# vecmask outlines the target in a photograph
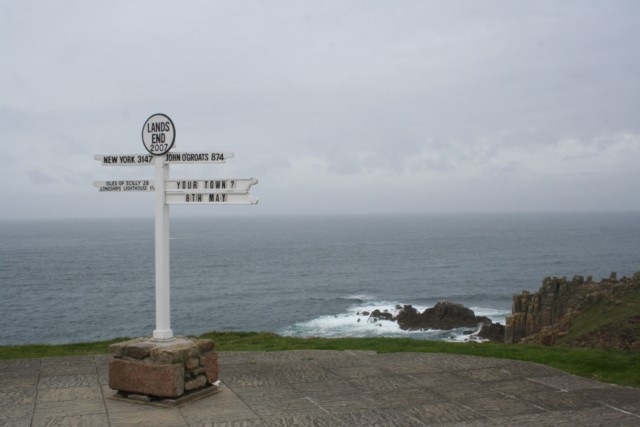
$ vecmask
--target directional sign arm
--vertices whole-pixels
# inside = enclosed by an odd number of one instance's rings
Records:
[[[234,157],[234,152],[216,152],[209,151],[205,152],[178,153],[171,152],[164,155],[164,160],[166,164],[207,164],[226,163],[226,159]]]
[[[208,193],[212,192],[221,193],[247,193],[252,186],[259,182],[256,178],[237,179],[231,178],[224,179],[202,179],[180,180],[168,180],[166,186],[166,192],[199,193]]]
[[[258,203],[258,199],[248,193],[242,194],[212,193],[176,193],[166,192],[166,204],[170,205],[177,204],[200,205],[254,205]]]
[[[154,155],[148,154],[98,154],[94,155],[94,159],[101,162],[103,166],[136,166],[155,165]]]
[[[144,179],[140,179],[138,180],[124,180],[102,181],[94,181],[93,185],[98,188],[100,192],[151,192],[155,191],[154,180]]]
[[[160,156],[155,156],[148,153],[144,154],[100,154],[94,155],[94,159],[100,161],[103,166],[131,166],[154,165],[156,157],[163,159],[166,164],[215,164],[226,163],[227,159],[234,157],[234,152],[209,151],[203,152],[178,153],[170,152]]]
[[[213,192],[223,194],[246,194],[252,186],[259,182],[256,178],[215,178],[211,179],[166,180],[166,192],[182,194],[193,193],[207,194]],[[94,181],[93,185],[98,188],[102,192],[150,192],[155,191],[155,181],[152,179],[130,179],[128,180]]]

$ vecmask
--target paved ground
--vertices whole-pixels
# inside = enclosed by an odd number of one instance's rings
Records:
[[[0,426],[7,426],[245,426],[409,426],[438,425],[461,426],[574,426],[579,425],[640,426],[640,389],[608,385],[580,378],[537,364],[479,357],[413,353],[379,354],[369,352],[291,351],[287,352],[220,353],[220,376],[223,384],[219,393],[178,408],[162,408],[111,399],[114,393],[107,385],[106,356],[0,361]]]

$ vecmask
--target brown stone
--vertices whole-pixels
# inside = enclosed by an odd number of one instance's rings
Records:
[[[163,397],[178,397],[184,393],[184,367],[180,364],[167,364],[161,365],[149,364],[134,360],[125,360],[114,358],[109,361],[109,387],[115,390],[122,391],[129,393],[135,393]]]
[[[111,354],[117,357],[124,357],[127,347],[134,344],[143,342],[147,342],[149,340],[146,338],[137,338],[132,340],[115,343],[109,346],[109,350]]]
[[[178,363],[185,364],[187,360],[198,357],[199,353],[197,345],[190,341],[186,341],[166,346],[159,346],[151,350],[149,356],[151,360],[157,363],[169,363],[167,364]]]
[[[558,335],[554,333],[550,333],[544,334],[544,333],[540,335],[539,340],[542,345],[549,346],[553,346],[556,342],[557,336]]]
[[[207,353],[215,350],[215,343],[213,340],[207,339],[196,339],[194,341],[198,347],[200,353]]]
[[[218,379],[218,356],[216,352],[209,352],[202,357],[202,361],[204,366],[206,378],[208,383],[215,383]]]
[[[190,358],[190,359],[186,361],[185,366],[186,369],[191,370],[196,369],[199,365],[200,363],[199,358]]]
[[[125,397],[128,399],[141,402],[146,403],[151,401],[151,397],[146,395],[136,394],[129,394]]]
[[[123,357],[125,348],[126,348],[127,342],[120,342],[109,345],[109,353],[117,357]]]
[[[134,359],[143,359],[149,356],[151,350],[155,347],[154,343],[147,341],[144,342],[132,343],[126,346],[123,353],[124,357],[128,357]]]
[[[184,387],[185,391],[188,391],[197,389],[205,386],[207,382],[207,378],[203,375],[200,375],[194,379],[185,383]]]

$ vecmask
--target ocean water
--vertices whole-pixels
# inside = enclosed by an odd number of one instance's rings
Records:
[[[501,323],[511,311],[512,296],[525,290],[536,291],[545,276],[593,275],[597,280],[615,271],[620,276],[640,271],[640,213],[558,213],[554,214],[469,214],[443,215],[290,217],[220,217],[193,218],[177,217],[171,219],[171,326],[175,335],[198,334],[209,331],[270,331],[293,336],[401,336],[432,339],[464,340],[463,330],[403,332],[392,322],[370,322],[362,312],[377,308],[393,311],[397,305],[411,304],[422,310],[442,300],[460,303]],[[0,221],[0,345],[32,343],[63,343],[131,336],[149,336],[155,328],[154,223],[152,219],[61,220],[53,221]]]

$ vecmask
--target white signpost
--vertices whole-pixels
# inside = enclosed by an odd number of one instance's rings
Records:
[[[156,328],[153,332],[153,340],[165,341],[173,339],[173,332],[170,326],[169,214],[169,206],[173,204],[208,205],[254,205],[259,201],[249,193],[249,188],[259,182],[254,178],[226,179],[201,179],[169,180],[169,164],[213,164],[224,163],[235,154],[230,152],[169,153],[175,142],[175,126],[169,117],[163,114],[154,114],[145,122],[142,132],[143,144],[150,154],[102,154],[94,155],[94,159],[100,161],[103,166],[155,166],[155,180],[143,179],[105,181],[96,181],[92,184],[102,192],[155,192],[155,273],[156,295]]]

